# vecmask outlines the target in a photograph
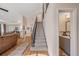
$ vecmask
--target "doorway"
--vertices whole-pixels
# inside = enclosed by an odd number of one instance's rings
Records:
[[[70,29],[71,25],[70,27],[71,17],[71,12],[61,11],[59,11],[59,52],[60,56],[63,56],[68,55],[69,57],[70,53],[70,41],[71,39],[70,36],[71,38],[70,33],[71,33]]]
[[[59,43],[59,56],[76,56],[77,54],[77,33],[76,30],[77,32],[77,27],[76,22],[77,24],[76,15],[77,17],[76,9],[62,9],[64,10],[60,9],[58,11],[58,31],[59,35],[58,33]]]

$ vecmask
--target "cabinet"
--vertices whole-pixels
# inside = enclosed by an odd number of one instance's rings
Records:
[[[62,37],[64,36],[59,36],[59,44],[60,48],[62,48],[67,55],[70,55],[70,39],[68,38]]]
[[[11,33],[13,34],[7,34],[3,36],[0,36],[0,54],[11,48],[15,45],[17,44],[17,38],[18,40],[17,35],[16,33]]]

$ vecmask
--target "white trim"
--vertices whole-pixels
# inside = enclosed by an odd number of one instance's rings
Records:
[[[4,26],[3,25],[5,24],[1,24],[1,35],[5,34],[4,33]]]
[[[71,37],[70,48],[71,46],[70,51],[71,56],[77,56],[77,9],[73,9],[72,15],[71,19],[72,17],[71,22],[71,26],[72,24],[71,29],[71,36],[70,34]]]
[[[57,45],[58,48],[57,53],[58,57],[59,55],[59,9],[57,9],[57,17],[56,15],[57,19],[57,43],[58,41]]]
[[[57,13],[58,11],[57,15],[58,17],[57,18],[57,22],[59,25],[58,21],[59,23],[59,10],[63,10],[62,9],[64,10],[71,11],[72,15],[71,19],[72,17],[71,22],[71,33],[70,46],[70,56],[77,56],[77,9],[75,8],[64,8],[66,9],[62,8],[58,8],[60,9],[57,9]],[[57,42],[59,48],[59,37],[58,38],[58,44]],[[58,30],[57,32],[58,37],[59,36],[59,32]],[[58,25],[58,29],[59,31],[59,26]],[[59,54],[59,50],[58,48],[58,52]],[[74,43],[74,44],[73,45],[73,43]]]

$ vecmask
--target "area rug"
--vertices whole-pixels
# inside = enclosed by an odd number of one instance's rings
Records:
[[[13,51],[7,56],[23,56],[24,51],[25,51],[28,46],[28,44],[26,42],[24,43],[19,46]]]

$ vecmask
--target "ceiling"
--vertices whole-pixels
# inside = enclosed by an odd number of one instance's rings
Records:
[[[19,13],[23,15],[28,15],[33,14],[40,11],[42,7],[42,3],[0,3],[0,5],[1,7],[10,11],[14,11]]]
[[[13,17],[16,13],[17,15],[21,15],[27,17],[30,16],[30,17],[34,15],[37,15],[39,14],[42,13],[42,3],[0,3],[0,7],[8,10],[9,12],[8,12],[7,15],[8,13],[11,13],[10,16]],[[14,15],[11,14],[14,14]],[[11,15],[12,15],[12,16]],[[15,17],[16,17],[16,16]],[[5,17],[4,17],[5,18]]]

